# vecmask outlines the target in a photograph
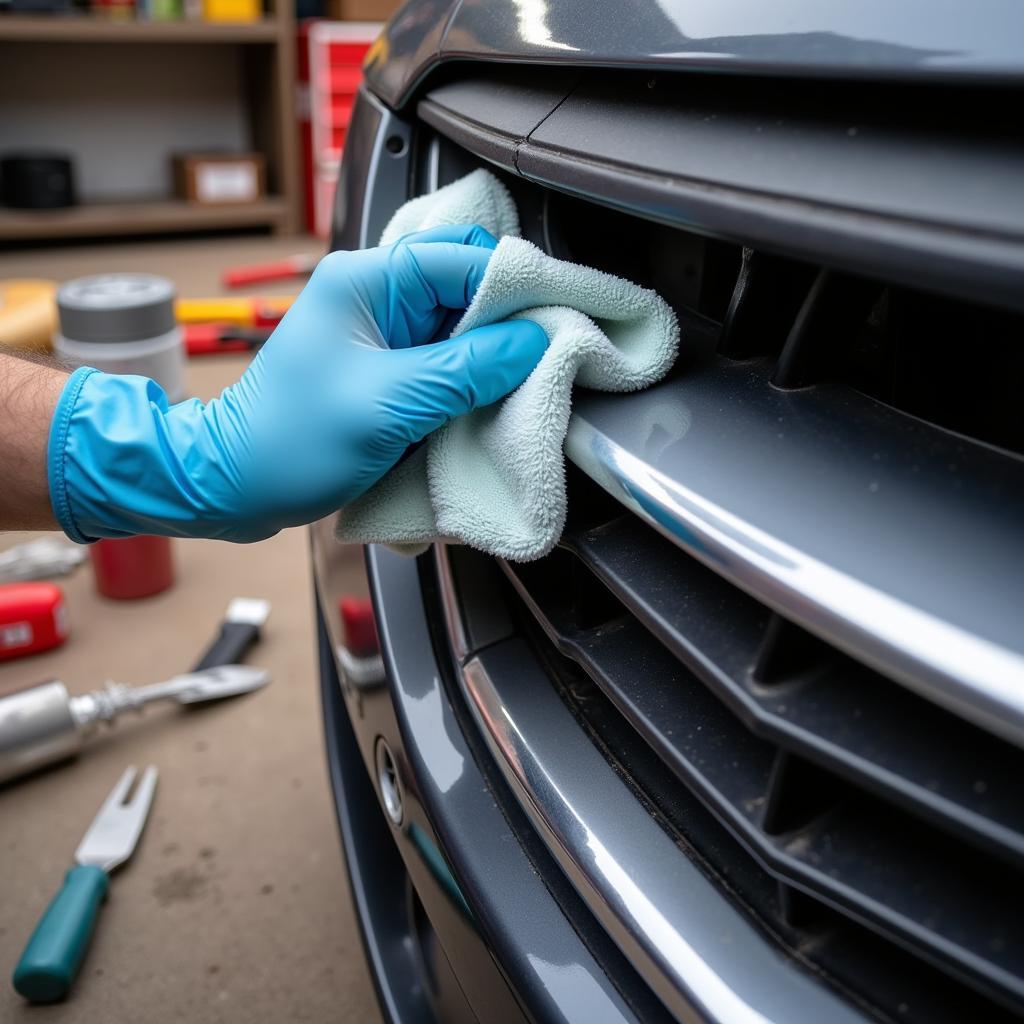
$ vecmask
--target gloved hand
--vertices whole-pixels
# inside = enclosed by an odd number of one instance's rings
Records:
[[[478,288],[496,241],[480,227],[466,226],[420,232],[385,248],[329,254],[241,379],[210,403],[191,400],[169,407],[163,390],[149,379],[78,369],[65,387],[51,427],[48,457],[51,498],[60,526],[78,541],[143,533],[253,541],[323,516],[366,491],[415,443],[450,419],[501,398],[524,380],[544,353],[548,338],[537,324],[521,320],[493,324],[449,340],[446,333]]]

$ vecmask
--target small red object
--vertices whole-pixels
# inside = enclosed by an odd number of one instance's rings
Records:
[[[192,356],[249,351],[256,349],[269,338],[270,330],[266,328],[242,328],[229,324],[189,324],[184,326],[183,333],[187,356]]]
[[[0,661],[36,653],[56,647],[64,642],[70,630],[63,592],[57,585],[46,582],[23,582],[0,585]]]
[[[380,647],[371,599],[348,596],[339,599],[339,609],[346,645],[351,654],[357,657],[368,657],[378,654]]]
[[[234,267],[225,271],[222,276],[222,282],[225,287],[234,288],[303,276],[312,272],[316,263],[315,258],[298,254],[278,261]]]
[[[120,600],[141,598],[156,594],[170,587],[174,581],[171,541],[167,537],[139,536],[133,538],[100,540],[89,549],[98,591],[106,597]]]
[[[275,328],[282,320],[293,300],[289,299],[271,300],[254,300],[253,307],[253,317],[251,326],[255,328]]]

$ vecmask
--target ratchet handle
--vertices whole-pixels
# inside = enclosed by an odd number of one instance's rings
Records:
[[[32,1002],[52,1002],[62,999],[68,994],[90,941],[100,904],[108,889],[109,881],[107,873],[98,867],[78,865],[68,871],[63,884],[37,925],[14,971],[13,984],[16,991]]]
[[[260,634],[260,626],[251,623],[227,621],[222,623],[218,636],[196,664],[192,671],[199,671],[220,666],[240,663],[248,649],[255,643]]]

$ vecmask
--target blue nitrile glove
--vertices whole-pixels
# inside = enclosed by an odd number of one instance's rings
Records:
[[[253,541],[324,516],[363,493],[393,465],[410,446],[453,417],[501,398],[524,380],[546,349],[547,337],[538,325],[520,320],[490,325],[448,340],[453,313],[467,307],[482,278],[496,240],[479,227],[465,226],[422,231],[388,247],[331,254],[320,263],[305,289],[240,380],[208,404],[194,399],[169,407],[163,389],[147,378],[79,369],[66,384],[51,426],[48,457],[51,499],[60,526],[75,540],[150,534]]]

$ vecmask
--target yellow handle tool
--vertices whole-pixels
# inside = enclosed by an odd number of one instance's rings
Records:
[[[177,300],[175,308],[178,321],[183,324],[216,323],[242,327],[263,327],[276,325],[294,301],[295,296],[273,296],[259,298],[239,297],[187,298]]]

